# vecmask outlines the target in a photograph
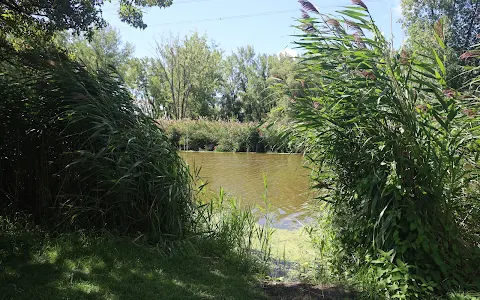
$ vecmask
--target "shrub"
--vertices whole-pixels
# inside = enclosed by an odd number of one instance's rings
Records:
[[[303,151],[303,145],[297,140],[291,142],[289,131],[291,124],[274,124],[270,125],[254,123],[254,122],[243,123],[231,121],[211,121],[204,119],[192,120],[186,119],[184,120],[158,120],[160,126],[164,129],[172,143],[177,145],[179,149],[186,150],[214,150],[224,152],[283,152],[290,153]]]
[[[461,220],[468,217],[467,203],[476,208],[471,192],[477,189],[478,173],[478,101],[472,94],[450,90],[446,84],[441,23],[437,24],[435,34],[439,45],[422,53],[412,53],[405,49],[394,51],[376,26],[363,1],[352,1],[356,6],[344,8],[339,18],[322,15],[320,21],[308,14],[319,14],[310,2],[301,0],[306,11],[299,27],[305,32],[298,43],[307,51],[303,62],[305,83],[308,87],[308,96],[297,100],[295,105],[298,127],[308,132],[313,153],[312,158],[317,167],[319,186],[329,190],[324,200],[328,203],[323,229],[326,240],[319,244],[331,247],[326,252],[333,270],[338,274],[367,274],[383,295],[399,298],[424,298],[428,293],[445,291],[468,285],[478,276],[478,239],[463,227]]]
[[[55,228],[106,228],[124,234],[141,232],[154,240],[168,235],[181,236],[189,226],[191,211],[190,173],[167,139],[151,119],[142,114],[134,104],[119,78],[102,70],[93,75],[55,49],[14,49],[6,40],[0,40],[1,58],[0,88],[2,99],[0,106],[0,151],[0,194],[2,207],[10,212],[24,211],[32,215],[35,219]]]

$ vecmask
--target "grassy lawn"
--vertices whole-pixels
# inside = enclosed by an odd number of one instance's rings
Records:
[[[167,256],[147,247],[137,245],[129,241],[104,238],[91,238],[80,235],[67,235],[56,238],[27,234],[21,235],[0,233],[0,299],[152,299],[264,299],[265,297],[261,289],[256,286],[253,278],[237,264],[225,261],[198,249]]]
[[[249,271],[249,267],[230,256],[220,256],[213,246],[178,247],[168,256],[155,249],[125,239],[102,237],[92,237],[80,234],[63,235],[55,238],[33,231],[28,231],[21,234],[9,230],[0,232],[0,300],[13,299],[143,299],[300,299],[347,299],[362,298],[360,294],[351,293],[339,286],[318,284],[315,280],[313,262],[314,253],[306,235],[298,231],[276,231],[272,237],[273,274],[270,282],[258,280]],[[459,300],[472,300],[479,299],[476,293],[454,293],[442,299]],[[302,283],[306,280],[311,284]]]

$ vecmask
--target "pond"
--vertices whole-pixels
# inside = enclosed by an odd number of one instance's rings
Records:
[[[271,206],[271,213],[274,228],[295,229],[310,221],[308,210],[308,200],[312,198],[312,194],[309,189],[310,185],[309,177],[310,171],[304,167],[302,155],[290,154],[233,153],[207,152],[181,152],[180,154],[191,168],[200,168],[200,176],[202,180],[208,182],[208,187],[212,190],[217,191],[222,187],[229,194],[241,199],[242,205],[250,205],[263,204],[262,196],[265,192],[263,178],[265,174],[267,182],[267,196],[268,202]],[[265,219],[259,216],[259,223],[264,223]]]

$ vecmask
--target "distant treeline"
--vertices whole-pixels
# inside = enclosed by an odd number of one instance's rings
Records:
[[[301,142],[301,139],[295,139],[293,132],[287,133],[288,128],[287,124],[278,124],[268,125],[255,122],[247,122],[243,123],[234,121],[211,121],[204,119],[193,120],[189,119],[179,120],[170,120],[162,119],[157,121],[164,130],[172,144],[181,150],[206,151],[235,152],[268,152],[299,153],[304,150],[304,146]]]
[[[133,57],[134,48],[131,44],[122,42],[120,32],[110,26],[96,31],[91,40],[86,36],[79,36],[66,32],[56,34],[55,42],[67,50],[70,56],[82,62],[88,70],[95,72],[104,69],[109,69],[119,74],[138,105],[148,115],[156,119],[161,118],[178,119],[206,117],[212,119],[234,119],[243,122],[257,122],[266,119],[271,112],[279,107],[288,106],[294,98],[300,96],[304,86],[298,78],[299,59],[293,56],[284,54],[269,54],[257,53],[251,45],[243,46],[228,55],[205,35],[196,32],[184,37],[175,36],[165,37],[156,42],[154,57]]]

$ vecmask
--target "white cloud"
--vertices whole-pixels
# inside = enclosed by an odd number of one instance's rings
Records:
[[[277,56],[285,56],[294,57],[298,57],[298,52],[292,49],[286,48],[277,54],[279,55]]]

